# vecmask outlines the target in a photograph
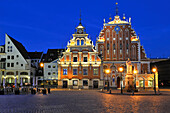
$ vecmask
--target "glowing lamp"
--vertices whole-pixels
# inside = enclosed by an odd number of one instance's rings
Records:
[[[106,69],[105,72],[107,74],[111,73],[110,72],[110,69]]]
[[[123,67],[120,67],[118,68],[119,72],[123,72],[124,68],[123,70]]]
[[[137,74],[137,70],[133,70],[135,71],[132,73]]]
[[[44,67],[44,63],[40,63],[40,67],[43,68]]]
[[[153,68],[152,71],[153,72],[155,73],[157,70],[156,68]]]

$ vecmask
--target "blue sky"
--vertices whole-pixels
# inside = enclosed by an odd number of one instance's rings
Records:
[[[66,47],[68,41],[74,32],[76,27],[79,22],[79,14],[81,8],[82,16],[82,23],[86,28],[87,33],[90,35],[91,39],[95,42],[98,35],[103,26],[103,19],[105,18],[106,22],[111,14],[112,18],[115,14],[115,3],[118,2],[119,4],[119,14],[122,18],[124,12],[127,18],[132,17],[132,28],[134,28],[137,34],[140,34],[140,38],[141,42],[144,47],[148,57],[166,57],[170,56],[170,49],[169,45],[170,41],[169,35],[170,31],[170,13],[169,15],[170,7],[170,0],[107,0],[62,0],[64,1],[55,0],[0,0],[0,44],[4,44],[4,37],[6,33],[20,42],[25,46],[28,51],[42,51],[46,52],[49,47],[49,49],[56,48],[62,48]]]

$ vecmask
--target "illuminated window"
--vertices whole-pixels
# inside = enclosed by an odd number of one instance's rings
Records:
[[[128,50],[127,48],[126,54],[128,54]]]
[[[115,38],[112,39],[115,40]]]
[[[120,50],[120,54],[122,54],[122,50]]]
[[[143,80],[139,80],[139,87],[143,87]]]
[[[57,66],[53,65],[53,69],[54,68]]]
[[[151,87],[153,87],[153,80],[149,80],[148,82],[148,86]]]
[[[99,69],[95,68],[93,70],[93,75],[98,75],[98,70]]]
[[[78,80],[73,80],[73,86],[78,86]]]
[[[73,75],[77,75],[77,69],[73,69]]]
[[[63,75],[67,75],[67,69],[63,69]]]
[[[116,54],[116,50],[113,50],[114,54]]]
[[[54,75],[57,73],[53,72],[53,76]]]

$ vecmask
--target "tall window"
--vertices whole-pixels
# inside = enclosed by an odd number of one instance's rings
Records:
[[[81,40],[81,45],[84,45],[84,40]]]
[[[80,41],[78,39],[77,41],[77,45],[80,45]]]
[[[77,75],[77,69],[73,69],[73,75]]]
[[[10,63],[7,63],[7,67],[10,67]]]
[[[109,43],[107,43],[107,52],[109,55]]]
[[[77,62],[77,57],[73,57],[73,62]]]
[[[67,75],[67,69],[63,69],[63,75]]]
[[[93,75],[98,75],[98,70],[99,69],[95,68],[93,70]]]
[[[83,69],[83,75],[87,75],[88,74],[88,70],[87,69]]]
[[[14,67],[14,63],[11,63],[11,67]]]
[[[84,57],[83,62],[87,62],[87,57]]]
[[[122,49],[122,44],[120,44],[120,49]]]

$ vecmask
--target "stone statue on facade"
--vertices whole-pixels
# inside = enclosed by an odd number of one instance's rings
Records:
[[[132,74],[132,65],[130,60],[129,57],[127,62],[126,60],[127,73],[128,74]]]

